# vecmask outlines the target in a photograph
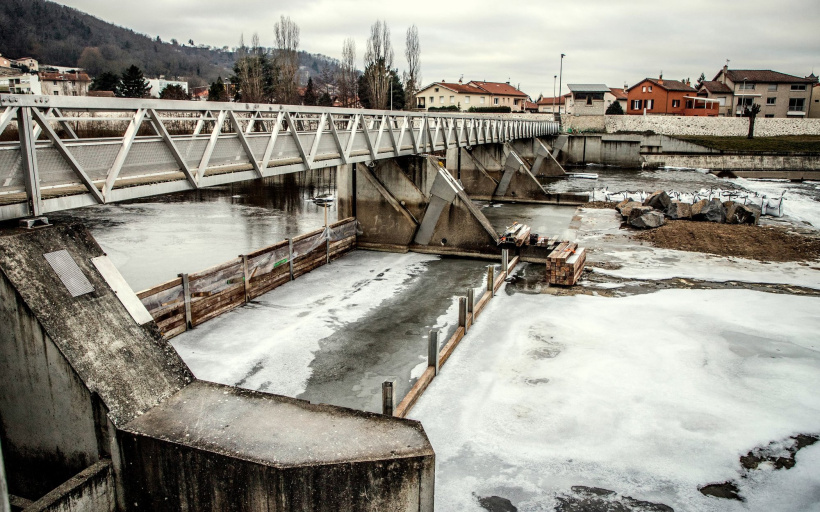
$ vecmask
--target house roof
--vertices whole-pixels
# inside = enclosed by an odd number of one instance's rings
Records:
[[[456,93],[465,94],[486,94],[486,91],[469,84],[457,83],[448,83],[443,81],[441,82],[435,82],[421,89],[419,93],[427,90],[433,87],[442,87]]]
[[[693,93],[697,91],[693,88],[680,81],[663,79],[646,78],[626,90],[630,91],[640,86],[645,82],[649,82],[668,91],[677,91]]]
[[[572,92],[577,93],[596,93],[600,92],[605,93],[610,92],[610,88],[604,84],[567,84],[567,86]]]
[[[479,88],[493,95],[527,97],[529,96],[508,83],[485,82],[481,81],[472,81],[468,84]]]
[[[551,105],[562,104],[564,100],[563,97],[543,97],[537,101],[538,106],[539,105]]]
[[[732,93],[732,89],[722,82],[718,81],[704,81],[701,86],[701,87],[705,89],[711,93]]]
[[[115,93],[112,91],[100,91],[94,90],[96,91],[88,91],[88,96],[91,97],[115,97]]]
[[[726,73],[728,79],[736,83],[743,81],[757,83],[813,83],[813,80],[809,78],[803,78],[774,71],[770,70],[735,70],[729,69]],[[713,80],[717,80],[723,70],[720,70]]]
[[[626,100],[627,98],[627,94],[625,89],[621,88],[610,88],[610,91],[613,96],[615,96],[616,100]]]
[[[537,110],[538,106],[539,105],[535,103],[530,101],[525,101],[524,104],[524,109],[529,110]]]
[[[73,81],[89,82],[91,81],[87,73],[64,73],[44,72],[40,74],[42,80]]]

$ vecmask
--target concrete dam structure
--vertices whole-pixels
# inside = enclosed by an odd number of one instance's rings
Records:
[[[338,175],[338,217],[356,225],[339,243],[361,248],[502,260],[499,235],[472,201],[474,199],[576,205],[587,200],[586,195],[548,194],[536,178],[564,174],[555,158],[557,123],[533,120],[442,114],[440,115],[271,105],[209,104],[203,107],[189,102],[1,96],[0,132],[17,130],[17,141],[0,143],[0,221],[28,217],[20,226],[0,229],[0,510],[433,510],[435,456],[421,423],[197,380],[161,332],[150,313],[83,225],[48,225],[42,214],[86,205],[97,205],[330,166]],[[245,274],[226,282],[239,296],[249,297],[254,278],[248,273],[248,257],[235,264]],[[304,272],[325,257],[313,253],[326,246],[331,261],[331,239],[310,249],[311,259]],[[538,261],[545,254],[517,254],[524,261]]]

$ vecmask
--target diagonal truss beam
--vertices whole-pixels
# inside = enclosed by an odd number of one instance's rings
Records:
[[[119,151],[111,167],[108,172],[105,184],[103,188],[103,197],[108,198],[112,191],[117,180],[141,125],[146,115],[146,108],[139,108],[131,120],[123,138],[123,141]]]
[[[262,172],[249,144],[245,133],[243,132],[242,127],[233,111],[228,111],[228,116],[233,126],[242,147],[258,178],[263,178]],[[253,125],[255,118],[255,114],[253,119],[249,122],[249,127]]]
[[[179,151],[170,135],[161,120],[158,113],[155,109],[150,109],[148,112],[149,119],[156,133],[160,135],[168,148],[180,169],[184,174],[189,183],[195,188],[199,188],[197,181],[186,161]]]

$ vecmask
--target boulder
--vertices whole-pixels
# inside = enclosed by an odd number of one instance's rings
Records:
[[[665,191],[657,191],[652,194],[646,198],[646,199],[643,203],[644,206],[650,206],[658,210],[665,211],[669,207],[671,203],[671,199]]]
[[[644,214],[653,211],[653,208],[648,206],[639,206],[631,207],[628,217],[627,215],[627,221],[631,223],[632,219],[639,217]]]
[[[621,213],[623,217],[628,218],[630,215],[633,208],[638,207],[642,207],[642,204],[640,202],[630,201],[630,202],[623,206],[620,210]]]
[[[677,220],[687,219],[688,220],[692,218],[692,205],[688,203],[677,201],[676,200],[671,202],[670,206],[666,209],[665,213],[670,219]]]
[[[618,203],[615,207],[617,211],[621,212],[624,207],[629,203],[633,201],[632,200],[628,198],[627,198],[622,201]]]
[[[759,217],[759,212],[754,209],[742,204],[734,202],[732,202],[727,206],[726,219],[726,223],[731,224],[757,224]]]
[[[721,223],[725,222],[726,216],[726,212],[721,201],[716,198],[711,200],[704,199],[692,205],[691,211],[692,213],[692,219],[698,221],[704,221]]]
[[[664,214],[656,210],[652,209],[646,211],[639,215],[636,215],[639,209],[633,209],[632,216],[631,214],[629,224],[635,228],[644,229],[656,228],[662,226],[666,221]]]

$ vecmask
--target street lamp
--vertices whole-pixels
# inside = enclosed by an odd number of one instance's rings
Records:
[[[563,59],[566,55],[562,53],[560,55],[560,59],[559,80],[559,97],[562,96],[562,69]],[[559,115],[561,112],[561,105],[559,102]]]
[[[557,75],[554,75],[553,94],[552,107],[552,112],[554,113],[555,100],[556,96],[555,97],[556,85],[556,81],[558,77]]]

